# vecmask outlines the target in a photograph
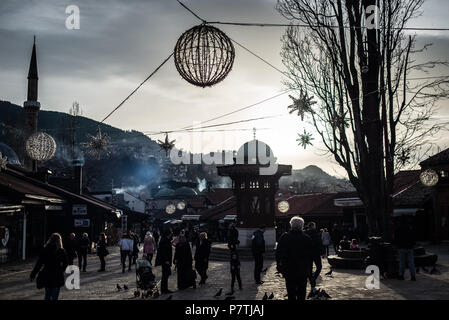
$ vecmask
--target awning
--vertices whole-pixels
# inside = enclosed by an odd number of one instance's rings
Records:
[[[183,215],[181,219],[183,220],[181,221],[199,221],[201,216],[199,215]]]
[[[363,202],[358,197],[356,198],[346,198],[334,199],[334,205],[338,207],[358,207],[363,206]]]
[[[393,216],[396,217],[404,215],[414,215],[421,209],[417,208],[403,208],[399,209],[394,209]]]
[[[12,205],[0,204],[0,214],[4,213],[9,214],[17,212],[20,212],[23,208],[23,206],[21,205]]]
[[[166,221],[165,220],[164,224],[178,224],[182,223],[182,220],[171,219]]]

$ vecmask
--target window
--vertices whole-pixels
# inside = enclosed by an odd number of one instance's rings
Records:
[[[250,181],[250,188],[252,189],[259,188],[259,183],[256,179],[255,181]]]
[[[264,184],[264,188],[267,188],[265,189],[270,188],[270,183],[267,181],[265,181]]]

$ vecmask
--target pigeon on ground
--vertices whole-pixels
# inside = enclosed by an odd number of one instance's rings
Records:
[[[216,298],[220,297],[222,293],[223,289],[221,287],[219,290],[214,296]]]
[[[128,290],[129,289],[127,285],[126,284],[123,286],[124,290]]]
[[[265,292],[263,297],[262,300],[268,300],[268,296],[266,292]]]
[[[274,297],[274,293],[271,293],[268,298],[268,300],[272,300]]]
[[[236,298],[233,296],[229,296],[224,299],[225,300],[233,300]]]
[[[167,298],[165,299],[167,300],[172,300],[172,295],[171,295]]]
[[[325,273],[326,276],[331,276],[333,271],[332,267],[329,272]]]
[[[118,284],[117,283],[116,287],[118,291],[121,291],[122,289],[120,285]]]

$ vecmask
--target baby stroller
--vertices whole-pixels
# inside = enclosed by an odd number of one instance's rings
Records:
[[[152,271],[152,267],[149,261],[145,259],[138,259],[136,262],[136,285],[137,289],[134,295],[137,297],[141,296],[143,298],[147,298],[154,295],[157,290],[155,281],[155,277]]]

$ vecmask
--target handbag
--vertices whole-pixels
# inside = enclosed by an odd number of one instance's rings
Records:
[[[44,273],[42,269],[38,274],[36,278],[36,285],[37,289],[40,289],[44,288]]]

